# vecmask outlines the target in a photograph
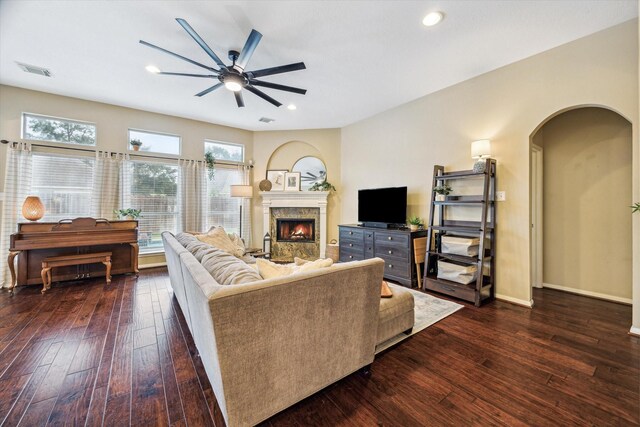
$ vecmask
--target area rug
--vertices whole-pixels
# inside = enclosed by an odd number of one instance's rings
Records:
[[[414,297],[414,313],[415,321],[411,334],[406,334],[402,333],[380,344],[376,348],[376,354],[421,331],[464,307],[463,305],[438,298],[412,289],[403,288],[401,288],[410,291]],[[397,285],[390,284],[393,290]]]

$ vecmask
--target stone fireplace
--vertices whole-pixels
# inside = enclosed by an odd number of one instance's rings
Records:
[[[271,246],[271,258],[278,261],[293,261],[293,257],[298,257],[308,259],[324,258],[327,240],[327,220],[326,213],[328,192],[310,192],[261,192],[263,209],[263,230],[270,233],[272,239]]]

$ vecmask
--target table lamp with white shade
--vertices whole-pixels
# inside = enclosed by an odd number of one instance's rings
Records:
[[[252,198],[253,194],[253,185],[230,185],[230,197],[248,198]],[[240,224],[239,233],[241,239],[242,237],[242,200],[240,203],[240,219],[239,226]]]
[[[485,172],[486,166],[485,159],[489,158],[491,154],[491,149],[490,140],[477,140],[472,142],[471,146],[471,150],[472,158],[478,160],[474,163],[473,170],[476,173],[481,173]]]

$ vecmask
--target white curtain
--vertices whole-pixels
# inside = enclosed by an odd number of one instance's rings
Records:
[[[121,186],[120,184],[125,154],[112,154],[108,152],[102,152],[98,151],[96,154],[96,160],[94,168],[94,190],[92,194],[92,207],[91,212],[97,218],[102,218],[111,219],[116,217],[113,211],[120,208]]]
[[[24,200],[28,194],[31,188],[32,174],[32,162],[31,147],[29,143],[10,143],[7,154],[3,209],[0,239],[0,286],[5,287],[10,285],[10,272],[6,261],[8,256],[10,241],[10,235],[17,231],[17,223],[25,220],[21,214],[21,208]]]
[[[180,174],[180,188],[179,192],[180,210],[180,231],[205,231],[206,222],[207,184],[206,166],[204,162],[192,160],[179,160]]]

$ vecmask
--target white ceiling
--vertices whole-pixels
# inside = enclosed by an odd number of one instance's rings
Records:
[[[637,0],[516,1],[96,1],[0,1],[0,83],[253,130],[332,128],[349,124],[481,74],[638,16]],[[225,63],[228,49],[241,49],[252,27],[264,34],[247,69],[258,69],[304,61],[308,69],[262,78],[267,81],[309,89],[305,96],[264,88],[265,92],[285,104],[279,109],[250,93],[244,93],[246,108],[238,109],[231,93],[222,88],[201,98],[192,96],[216,82],[195,78],[153,75],[143,68],[152,63],[164,71],[199,73],[204,70],[138,43],[139,38],[208,65],[215,64],[174,20],[178,17],[186,19]],[[447,15],[440,25],[429,28],[422,26],[423,15],[432,10],[441,10]],[[23,72],[14,61],[50,68],[52,79]],[[269,125],[258,122],[262,116],[277,119]],[[285,108],[290,102],[298,106],[295,112]]]

